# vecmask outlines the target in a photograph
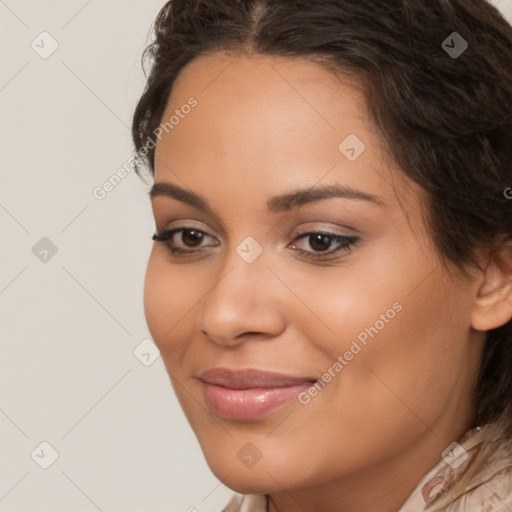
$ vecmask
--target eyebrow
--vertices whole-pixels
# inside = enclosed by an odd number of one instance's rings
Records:
[[[286,212],[291,210],[322,199],[337,198],[351,199],[367,201],[386,208],[387,204],[374,195],[340,184],[335,184],[322,187],[298,189],[289,193],[272,197],[267,202],[267,207],[269,211],[275,213]],[[149,192],[150,199],[160,196],[164,196],[172,198],[187,204],[202,211],[215,215],[213,209],[204,197],[193,192],[181,188],[176,185],[166,182],[159,182],[154,184]]]

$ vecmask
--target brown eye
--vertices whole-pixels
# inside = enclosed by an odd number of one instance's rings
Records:
[[[193,229],[182,229],[181,241],[185,246],[190,247],[196,247],[200,245],[204,238],[204,234],[200,231]]]
[[[357,237],[349,237],[332,233],[320,232],[312,232],[303,234],[296,239],[296,242],[292,244],[291,248],[297,250],[299,253],[311,258],[332,258],[343,252],[349,251],[359,240]],[[180,228],[164,231],[153,235],[153,240],[159,242],[164,242],[168,247],[172,254],[182,257],[197,255],[211,247],[219,245],[219,241],[207,233],[195,228],[190,227],[188,228]],[[205,243],[208,239],[212,239],[214,243]]]
[[[309,241],[310,247],[316,251],[325,251],[329,249],[332,242],[332,237],[328,235],[323,234],[313,234],[309,235]]]
[[[192,227],[187,228],[179,228],[165,231],[154,234],[152,238],[155,241],[165,243],[172,254],[182,257],[196,255],[209,247],[218,245],[219,242],[215,243],[215,238],[208,234],[202,231]],[[214,243],[202,243],[209,239],[213,239]]]
[[[296,239],[291,248],[296,250],[300,253],[312,258],[326,258],[335,256],[339,253],[350,250],[359,240],[357,237],[349,237],[332,233],[320,232],[311,232],[303,234]]]

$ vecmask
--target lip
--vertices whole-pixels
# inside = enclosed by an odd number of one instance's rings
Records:
[[[271,372],[249,369],[234,370],[225,368],[212,368],[200,374],[199,378],[202,382],[204,396],[207,403],[216,414],[227,419],[242,420],[255,420],[263,417],[293,401],[300,393],[307,390],[317,381],[313,377],[297,377]]]

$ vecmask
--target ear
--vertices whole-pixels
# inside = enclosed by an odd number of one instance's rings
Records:
[[[471,317],[471,324],[474,329],[481,331],[485,331],[500,327],[512,319],[512,243],[499,248],[489,250],[483,263],[484,272],[479,277],[480,284],[478,290]]]

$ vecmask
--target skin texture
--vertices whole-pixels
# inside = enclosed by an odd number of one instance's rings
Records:
[[[193,96],[199,104],[156,144],[155,183],[169,182],[205,197],[215,214],[207,213],[169,197],[157,196],[151,199],[156,229],[195,228],[207,233],[201,253],[186,257],[173,256],[164,242],[154,242],[146,274],[144,305],[148,326],[164,362],[181,405],[213,473],[234,491],[247,494],[270,493],[270,511],[396,512],[425,473],[440,459],[442,451],[468,429],[474,412],[472,398],[486,330],[505,323],[512,313],[495,292],[503,277],[497,264],[486,264],[493,286],[479,273],[470,280],[449,275],[441,263],[421,218],[424,192],[392,164],[369,117],[361,91],[350,78],[339,80],[310,60],[263,56],[234,56],[218,53],[193,60],[181,73],[173,89],[163,119],[167,119]],[[320,379],[363,329],[371,326],[396,302],[403,307],[307,405],[295,401],[256,421],[227,420],[216,415],[206,403],[198,374],[211,367],[251,368]],[[331,184],[343,184],[376,196],[385,206],[358,199],[328,198],[285,212],[269,212],[266,201],[275,195]],[[317,259],[310,239],[297,237],[312,230],[360,238],[356,245],[324,260]],[[366,150],[352,163],[338,149],[339,144],[352,133],[365,143]],[[246,263],[235,249],[250,235],[264,250],[253,263]],[[236,455],[250,441],[263,455],[250,469]],[[176,247],[196,250],[180,233],[173,238]]]

